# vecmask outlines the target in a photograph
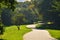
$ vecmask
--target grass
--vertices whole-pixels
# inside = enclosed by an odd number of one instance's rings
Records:
[[[38,29],[44,29],[48,31],[52,37],[56,38],[56,39],[60,40],[60,30],[56,29],[53,29],[47,26],[41,25],[38,24],[36,27]]]
[[[20,26],[21,30],[18,30],[16,26],[14,26],[6,27],[5,30],[3,37],[3,39],[10,40],[23,40],[23,35],[26,33],[31,31],[31,29],[26,28],[26,25],[22,25]]]
[[[48,28],[48,31],[51,35],[53,37],[59,40],[60,40],[60,30],[51,30],[53,29],[49,30]]]

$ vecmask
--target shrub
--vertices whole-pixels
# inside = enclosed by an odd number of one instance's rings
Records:
[[[38,29],[42,26],[39,24],[37,24],[36,27]]]

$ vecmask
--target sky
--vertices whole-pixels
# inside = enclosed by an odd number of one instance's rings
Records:
[[[16,0],[19,2],[24,2],[26,0]]]

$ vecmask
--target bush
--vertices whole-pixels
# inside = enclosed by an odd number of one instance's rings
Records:
[[[39,24],[37,24],[36,27],[38,29],[42,26]]]
[[[50,27],[48,26],[47,26],[44,24],[37,24],[36,27],[38,29],[46,29]]]

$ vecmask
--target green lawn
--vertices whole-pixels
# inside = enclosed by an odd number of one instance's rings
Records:
[[[26,28],[26,25],[21,25],[20,28],[21,26],[21,30],[17,30],[17,27],[16,26],[6,27],[5,30],[3,37],[3,39],[10,40],[23,40],[23,35],[26,33],[31,31],[31,29]]]
[[[60,30],[48,30],[48,31],[51,35],[53,37],[59,40],[60,40]]]

